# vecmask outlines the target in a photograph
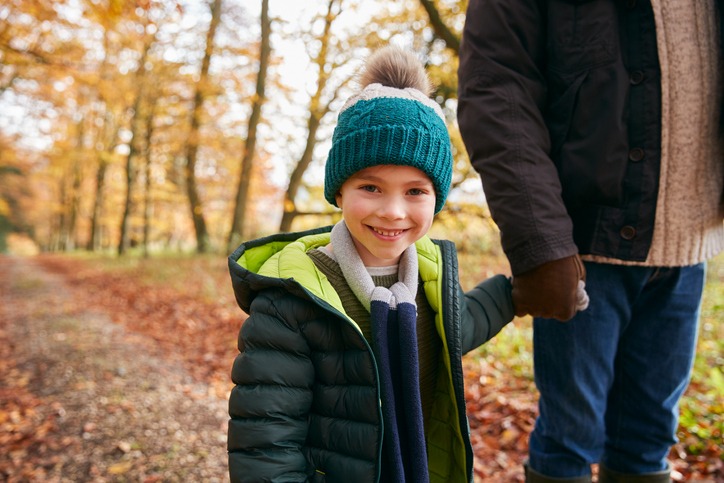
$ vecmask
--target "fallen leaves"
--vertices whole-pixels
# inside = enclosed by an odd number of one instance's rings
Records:
[[[73,262],[44,269],[38,260],[11,260],[6,261],[0,278],[0,481],[11,483],[38,481],[185,481],[222,480],[227,470],[225,448],[218,425],[225,405],[216,397],[203,400],[217,391],[202,382],[196,383],[178,363],[188,348],[154,342],[162,334],[132,331],[129,320],[136,316],[132,307],[123,308],[123,318],[113,320],[127,325],[125,330],[111,323],[109,309],[88,296],[89,288],[74,276],[66,276],[62,270],[73,269]],[[216,363],[214,349],[203,346],[191,351],[195,360]],[[15,289],[27,275],[52,281],[36,288]],[[188,393],[172,390],[177,381],[189,388]],[[130,287],[141,294],[135,300],[143,300],[143,286]],[[75,290],[69,289],[66,279],[75,284]],[[170,357],[165,363],[162,359],[163,353]],[[172,408],[184,408],[180,413]]]
[[[78,260],[54,256],[42,256],[38,259],[48,269],[63,275],[81,296],[66,302],[54,309],[70,313],[89,309],[103,312],[135,333],[151,337],[157,345],[148,350],[161,349],[165,356],[181,362],[196,379],[210,384],[209,392],[195,392],[191,384],[177,384],[173,390],[185,395],[188,400],[200,400],[208,396],[228,397],[230,366],[237,353],[236,340],[243,316],[235,306],[225,267],[219,264],[212,272],[200,277],[198,268],[177,271],[171,282],[149,282],[144,272],[158,268],[159,260],[123,271],[109,272],[97,264],[86,264]],[[524,481],[522,463],[527,456],[529,434],[533,429],[537,412],[537,391],[531,378],[478,354],[463,358],[466,389],[465,396],[475,457],[474,468],[476,479],[491,483]],[[70,445],[72,441],[53,441],[54,420],[64,416],[64,409],[58,402],[51,405],[53,412],[45,415],[36,412],[42,401],[25,390],[34,375],[22,371],[2,356],[7,337],[0,321],[0,454],[11,455],[0,462],[0,475],[22,475],[22,479],[7,481],[23,481],[41,478],[45,465],[53,465],[49,459],[31,459],[28,455],[37,453],[42,445]],[[721,443],[721,419],[701,426],[708,432],[708,439],[684,432],[680,435],[682,442],[674,446],[671,456],[675,481],[698,481],[724,483],[723,450]],[[122,475],[132,470],[134,446],[124,439],[114,444],[113,455],[121,460],[103,468],[92,467],[88,470],[91,476]],[[100,401],[105,411],[131,414],[139,410],[131,401],[120,399]],[[210,296],[199,289],[198,278],[208,280],[210,276],[218,284],[224,296]],[[125,367],[118,367],[102,374],[103,379],[114,383],[127,376]],[[81,429],[90,435],[100,432],[92,421],[87,421]],[[161,475],[147,474],[142,481],[149,483],[163,480]],[[684,406],[684,417],[699,414],[693,405],[689,414]],[[92,384],[85,382],[78,389],[90,389]],[[716,416],[720,409],[714,408],[709,411]],[[54,336],[59,342],[62,338],[60,331]]]
[[[30,375],[17,369],[15,360],[9,356],[10,341],[8,331],[1,331],[0,336],[0,356],[6,369],[0,372],[0,455],[6,455],[0,458],[0,478],[11,483],[42,478],[45,472],[44,466],[48,461],[35,462],[34,458],[28,458],[28,454],[40,454],[43,446],[59,444],[49,440],[48,435],[58,428],[53,420],[58,416],[58,412],[45,415],[39,413],[36,408],[44,402],[27,390]],[[8,321],[0,311],[0,325]]]
[[[466,402],[471,431],[471,441],[476,459],[474,470],[477,477],[485,481],[498,482],[523,481],[522,463],[527,456],[528,446],[528,435],[533,427],[537,411],[537,396],[532,381],[508,376],[487,362],[484,358],[471,355],[463,359],[466,390]]]
[[[224,263],[217,263],[212,271],[198,267],[204,260],[191,260],[188,269],[176,268],[168,277],[173,277],[173,284],[149,281],[148,270],[153,271],[152,267],[139,265],[134,269],[110,272],[97,265],[85,265],[76,260],[53,256],[44,256],[39,258],[47,269],[63,275],[82,296],[68,304],[73,307],[101,311],[110,315],[114,322],[122,324],[134,331],[152,337],[166,351],[182,358],[187,368],[197,380],[222,381],[218,394],[225,394],[229,387],[229,373],[232,361],[238,351],[236,345],[238,331],[245,316],[240,310],[230,311],[235,305]],[[165,261],[149,260],[149,264],[157,264],[160,271],[172,270],[161,264]],[[218,286],[224,295],[219,297],[215,292],[209,293],[208,285]]]
[[[108,467],[108,473],[113,474],[122,474],[128,472],[133,467],[133,463],[130,461],[125,461],[118,463],[114,464]]]

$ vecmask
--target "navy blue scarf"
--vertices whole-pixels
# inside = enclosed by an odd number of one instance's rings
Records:
[[[398,282],[388,289],[384,287],[376,287],[360,258],[345,222],[341,221],[331,231],[331,243],[333,251],[348,284],[364,307],[371,313],[372,345],[378,366],[385,431],[383,449],[390,480],[396,483],[428,483],[426,448],[419,383],[419,371],[416,328],[417,310],[415,299],[418,282],[417,250],[413,244],[403,254],[399,265]]]

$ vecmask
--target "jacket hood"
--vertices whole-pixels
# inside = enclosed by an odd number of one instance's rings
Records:
[[[325,246],[330,243],[330,235],[333,225],[301,232],[277,234],[244,243],[231,254],[228,260],[231,279],[237,302],[241,309],[248,314],[253,300],[261,290],[275,287],[286,290],[296,295],[310,300],[315,296],[325,301],[344,314],[341,300],[331,285],[306,253],[310,249]],[[416,242],[419,269],[424,283],[437,280],[440,269],[439,260],[439,248],[426,236]]]
[[[253,300],[261,290],[275,287],[288,290],[297,295],[306,298],[310,297],[299,284],[303,283],[308,289],[319,288],[319,279],[315,285],[314,278],[320,275],[313,262],[306,254],[309,249],[329,244],[332,225],[320,228],[302,232],[277,234],[243,243],[229,256],[228,261],[232,284],[237,302],[241,309],[248,313]],[[324,291],[310,290],[324,299]],[[279,263],[280,258],[284,258],[284,263]]]

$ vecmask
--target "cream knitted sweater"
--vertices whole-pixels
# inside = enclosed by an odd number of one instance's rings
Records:
[[[661,73],[662,107],[661,132],[662,143],[660,181],[652,246],[645,262],[628,262],[596,256],[583,256],[585,260],[617,264],[655,266],[685,266],[699,263],[713,257],[724,249],[724,238],[722,193],[724,185],[724,139],[718,127],[722,103],[722,67],[717,13],[714,0],[651,0],[655,16],[658,50]]]

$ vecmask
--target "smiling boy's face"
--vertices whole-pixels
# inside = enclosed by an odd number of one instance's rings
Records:
[[[366,266],[388,266],[397,264],[403,252],[428,232],[431,226],[434,215],[436,196],[433,183],[425,173],[416,168],[408,166],[380,165],[361,170],[346,180],[336,196],[337,205],[342,209],[345,222],[350,232],[361,259]]]

